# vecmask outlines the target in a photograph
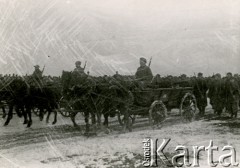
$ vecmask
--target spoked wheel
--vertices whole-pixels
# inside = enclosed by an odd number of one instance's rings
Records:
[[[70,102],[65,99],[63,98],[65,97],[62,97],[59,102],[59,112],[60,112],[62,116],[67,117],[71,117],[71,113],[75,111],[73,109]]]
[[[186,93],[182,99],[180,106],[180,115],[187,121],[191,121],[195,118],[197,106],[196,100],[195,96],[191,93]]]
[[[159,100],[157,100],[153,102],[150,107],[149,114],[149,122],[151,126],[156,125],[158,125],[165,121],[167,116],[167,110],[163,102]]]
[[[122,126],[124,125],[124,123],[125,117],[122,115],[121,115],[120,111],[117,110],[117,115],[119,124]],[[132,114],[133,115],[129,115],[129,119],[131,120],[129,120],[131,123],[132,126],[135,122],[135,120],[136,116]]]

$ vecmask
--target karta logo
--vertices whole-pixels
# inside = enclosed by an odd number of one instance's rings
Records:
[[[199,162],[199,155],[201,151],[206,151],[207,153],[207,164],[211,167],[215,167],[219,164],[224,167],[234,166],[238,166],[239,164],[236,160],[236,149],[229,145],[223,147],[221,151],[229,151],[229,153],[221,155],[218,160],[218,162],[214,161],[213,158],[214,151],[218,151],[218,147],[217,146],[213,146],[213,141],[211,140],[210,139],[209,146],[205,147],[206,146],[192,146],[193,152],[193,157],[192,155],[193,160],[191,164],[189,158],[190,157],[188,148],[182,145],[180,145],[176,146],[175,151],[180,152],[171,158],[169,158],[165,155],[164,151],[169,143],[171,139],[163,139],[163,140],[160,146],[158,146],[158,139],[153,140],[149,138],[147,138],[143,140],[143,142],[144,158],[142,163],[144,167],[156,167],[161,166],[158,162],[159,159],[166,165],[170,167],[184,167],[182,166],[191,167],[189,166],[196,167],[200,167]]]

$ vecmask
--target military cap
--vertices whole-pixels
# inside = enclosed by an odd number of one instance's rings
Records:
[[[76,61],[75,64],[78,65],[76,64],[81,64],[81,61]]]
[[[226,74],[232,76],[232,74],[233,73],[229,72]]]
[[[145,58],[141,57],[140,60],[141,61],[145,62],[146,64],[147,60]]]
[[[38,65],[33,66],[36,68],[37,68],[41,67]]]

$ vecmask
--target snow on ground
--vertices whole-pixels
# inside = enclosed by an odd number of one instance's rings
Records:
[[[66,168],[97,167],[142,167],[143,155],[143,139],[149,137],[153,139],[158,138],[160,144],[165,137],[171,140],[164,151],[168,157],[177,154],[174,150],[177,145],[184,145],[188,147],[190,152],[190,161],[192,161],[193,153],[192,146],[209,146],[209,141],[213,139],[213,143],[219,147],[219,152],[214,151],[214,161],[218,160],[219,156],[223,154],[221,150],[225,145],[231,145],[235,147],[237,155],[237,161],[240,162],[240,130],[239,132],[240,122],[236,119],[231,119],[227,117],[217,118],[213,114],[212,110],[208,109],[206,116],[189,123],[183,122],[179,116],[170,115],[161,128],[157,128],[153,129],[147,125],[147,120],[137,117],[133,132],[123,133],[120,131],[120,127],[115,118],[111,120],[110,127],[111,131],[108,135],[104,130],[99,130],[97,135],[87,137],[83,135],[79,128],[73,128],[69,119],[58,116],[58,124],[54,126],[43,122],[39,122],[37,117],[34,117],[34,122],[32,128],[26,128],[20,123],[23,121],[15,116],[8,127],[1,127],[0,140],[0,168],[14,168],[18,167],[25,168]],[[209,167],[207,164],[207,152],[200,152],[200,167]],[[158,167],[164,167],[162,164]],[[5,120],[1,120],[1,124]]]

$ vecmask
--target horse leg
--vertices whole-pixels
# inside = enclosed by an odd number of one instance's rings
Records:
[[[56,110],[52,111],[54,112],[54,121],[52,123],[53,125],[57,123],[57,111]]]
[[[129,121],[129,116],[130,116],[127,109],[124,109],[124,114],[123,112],[124,116],[124,121],[123,132],[126,132],[126,127],[131,133],[132,131],[132,126]]]
[[[24,119],[24,120],[23,124],[27,124],[28,122],[26,111],[24,110],[24,106],[22,106],[21,109]]]
[[[103,125],[108,128],[109,123],[108,120],[109,115],[110,114],[106,113],[104,115],[104,120]]]
[[[89,112],[84,112],[85,116],[84,114],[85,118],[86,128],[86,132],[87,134],[90,130],[89,117]]]
[[[104,120],[103,124],[105,128],[103,129],[105,129],[105,133],[109,134],[111,132],[109,128],[109,122],[108,117],[109,119],[109,113],[105,113],[104,116]]]
[[[47,114],[48,112],[46,119],[46,123],[49,123],[49,118],[51,114],[51,109],[47,109]]]
[[[91,113],[91,117],[93,128],[93,132],[96,133],[96,117],[95,113]]]
[[[11,105],[13,104],[9,105],[9,111],[7,115],[7,119],[5,123],[4,122],[4,126],[7,126],[12,118],[13,116],[13,105]]]
[[[5,118],[6,117],[6,113],[5,108],[6,107],[2,106],[3,115],[2,118]]]
[[[93,113],[91,113],[91,115],[92,125],[96,124],[96,115]]]
[[[70,117],[73,123],[74,127],[78,127],[77,123],[75,121],[75,117],[77,113],[71,113]]]
[[[19,118],[20,117],[21,118],[22,117],[22,113],[20,112],[20,108],[18,104],[15,108],[15,110]]]
[[[101,128],[101,114],[97,112],[97,123],[99,128]]]
[[[27,126],[27,127],[31,127],[32,123],[31,112],[31,108],[26,108],[26,113],[28,114],[29,120]]]
[[[44,116],[44,111],[43,107],[40,107],[39,110],[40,110],[39,117],[40,121],[42,121]]]

